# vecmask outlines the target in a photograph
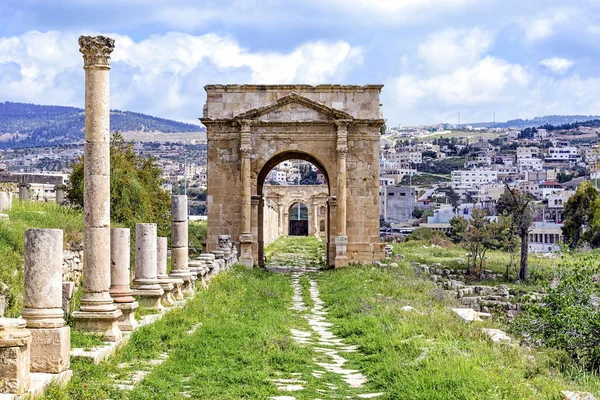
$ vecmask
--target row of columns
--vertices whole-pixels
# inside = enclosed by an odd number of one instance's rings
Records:
[[[29,201],[29,191],[32,185],[28,183],[18,183],[18,193],[20,201]],[[54,187],[55,193],[55,200],[57,204],[63,204],[65,201],[65,191],[63,185],[57,185]]]

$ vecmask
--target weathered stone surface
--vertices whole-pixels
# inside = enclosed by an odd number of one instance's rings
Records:
[[[61,328],[45,329],[41,328],[31,329],[32,338],[31,353],[31,372],[54,373],[59,373],[68,369],[70,365],[70,328],[65,326]]]
[[[183,221],[187,222],[188,218],[188,200],[186,195],[173,195],[172,198],[172,221],[177,222],[183,222]]]
[[[130,286],[130,229],[124,228],[111,228],[111,284],[109,292],[115,303],[131,303],[136,300],[132,297],[132,292]]]
[[[562,394],[564,399],[567,400],[597,400],[597,397],[590,393],[584,392],[566,391],[562,391],[561,394]]]
[[[208,148],[208,183],[209,225],[207,251],[213,250],[218,247],[217,236],[225,234],[241,241],[240,262],[254,261],[262,263],[260,252],[264,216],[251,201],[251,196],[262,195],[262,179],[275,164],[298,155],[314,163],[326,175],[330,189],[329,206],[327,218],[331,232],[327,232],[328,264],[333,266],[336,248],[334,238],[336,234],[348,236],[347,256],[338,255],[339,261],[369,262],[380,257],[378,220],[379,216],[378,203],[374,201],[378,196],[379,125],[383,123],[379,110],[380,85],[358,86],[336,86],[276,85],[259,87],[250,85],[206,86],[208,98],[203,123],[207,126]],[[352,219],[352,225],[346,223],[350,215]],[[343,164],[345,173],[339,168]],[[336,218],[345,214],[347,218]]]
[[[452,308],[452,311],[456,313],[460,318],[467,322],[479,321],[483,318],[488,318],[492,316],[487,313],[478,312],[470,308]]]
[[[9,192],[0,192],[0,211],[7,211],[11,209],[12,207],[12,194]]]
[[[171,242],[173,248],[179,248],[188,247],[188,221],[177,222],[179,221],[173,221],[172,224],[172,244]]]
[[[482,332],[489,337],[492,342],[497,343],[509,343],[513,340],[506,333],[498,329],[484,328],[483,327]]]
[[[24,394],[29,388],[30,384],[30,358],[31,332],[25,329],[26,320],[18,319],[0,318],[0,393]]]

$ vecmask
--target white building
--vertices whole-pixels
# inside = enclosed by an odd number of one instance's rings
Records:
[[[520,172],[529,171],[539,171],[543,169],[543,160],[539,158],[533,157],[523,157],[518,159],[517,163]]]
[[[452,171],[452,181],[453,185],[460,186],[469,186],[487,184],[492,183],[496,183],[498,180],[498,172],[490,170],[479,170],[458,170]]]
[[[548,149],[548,153],[546,156],[546,161],[558,161],[563,162],[578,161],[581,157],[578,148],[574,147],[552,147]]]
[[[386,154],[386,160],[390,162],[405,163],[422,163],[422,153],[418,151],[400,151],[402,152],[392,153]]]

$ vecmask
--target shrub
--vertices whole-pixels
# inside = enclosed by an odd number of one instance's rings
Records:
[[[189,223],[188,228],[188,239],[190,248],[190,252],[198,254],[203,247],[203,245],[206,241],[207,233],[207,225],[206,221],[195,221]]]
[[[516,319],[513,330],[533,340],[541,339],[545,345],[565,350],[579,363],[586,368],[593,370],[598,370],[600,366],[600,297],[600,263],[599,259],[591,255],[585,255],[562,263],[555,273],[554,285],[549,289],[546,297],[540,302],[531,302],[524,305],[524,312]]]
[[[447,240],[448,236],[442,231],[426,228],[416,228],[407,238],[407,240],[422,240],[431,242],[434,240],[438,240],[442,239]]]

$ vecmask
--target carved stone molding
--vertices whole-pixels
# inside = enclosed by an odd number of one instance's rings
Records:
[[[84,68],[89,67],[98,67],[109,68],[110,59],[110,55],[114,49],[115,45],[114,39],[103,36],[80,36],[79,41],[80,51],[83,55],[84,63]]]
[[[338,148],[336,149],[336,153],[338,158],[344,158],[347,156],[348,152],[348,148],[346,147],[341,147],[343,148]]]

